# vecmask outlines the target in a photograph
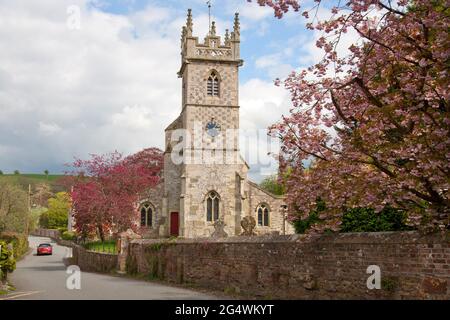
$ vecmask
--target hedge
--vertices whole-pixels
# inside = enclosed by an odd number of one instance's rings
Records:
[[[0,240],[2,240],[6,242],[7,243],[12,243],[13,247],[14,255],[15,258],[19,258],[26,254],[28,251],[29,247],[28,238],[26,235],[18,233],[10,232],[4,232],[0,234]]]
[[[15,260],[13,252],[9,249],[8,248],[8,244],[6,241],[0,240],[0,282],[2,283],[6,280],[7,276],[7,274],[12,272],[15,270],[16,266],[16,260]]]

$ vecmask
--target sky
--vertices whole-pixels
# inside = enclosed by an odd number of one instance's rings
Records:
[[[164,130],[181,112],[181,82],[177,75],[180,65],[180,44],[181,28],[185,24],[187,8],[192,8],[194,23],[194,35],[204,38],[208,29],[208,9],[204,0],[181,1],[177,0],[0,0],[0,170],[7,174],[17,170],[23,173],[40,173],[47,169],[52,173],[63,173],[75,158],[87,158],[91,154],[109,153],[116,150],[127,155],[148,147],[164,148]],[[290,13],[282,20],[275,18],[272,10],[244,0],[214,0],[212,10],[212,19],[216,21],[218,35],[223,35],[226,28],[233,29],[234,12],[239,12],[241,24],[241,55],[245,64],[240,70],[240,125],[242,129],[263,131],[288,112],[291,105],[289,94],[284,88],[274,86],[273,79],[286,77],[292,70],[307,67],[318,60],[320,52],[314,45],[318,35],[305,29],[306,22],[300,13]],[[243,156],[247,159],[252,154],[259,154],[261,161],[251,161],[250,177],[257,181],[276,171],[276,165],[267,165],[267,151],[254,144],[241,142]],[[78,7],[80,20],[72,20]]]

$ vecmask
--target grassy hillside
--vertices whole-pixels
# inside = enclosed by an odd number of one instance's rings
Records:
[[[45,174],[17,174],[19,175],[11,174],[4,174],[0,176],[0,181],[5,181],[16,184],[20,185],[23,189],[28,190],[28,185],[32,185],[33,190],[36,185],[43,183],[48,183],[51,187],[54,192],[63,191],[64,189],[59,182],[60,177],[61,179],[65,175],[50,175],[46,176]]]

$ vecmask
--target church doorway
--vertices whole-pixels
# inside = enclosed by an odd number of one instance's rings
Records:
[[[179,213],[177,212],[171,212],[170,219],[170,235],[173,236],[179,236]]]

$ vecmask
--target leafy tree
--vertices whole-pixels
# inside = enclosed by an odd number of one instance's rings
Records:
[[[27,193],[16,185],[4,181],[0,181],[0,232],[7,230],[8,231],[12,231],[22,233],[27,231],[28,217],[28,212]]]
[[[48,211],[46,210],[42,212],[41,212],[39,216],[39,225],[41,228],[48,229],[49,227],[49,220]]]
[[[291,74],[284,82],[284,86],[291,92],[293,107],[288,115],[271,128],[271,134],[281,138],[281,168],[289,166],[293,170],[287,181],[287,196],[291,207],[297,206],[304,216],[314,208],[314,200],[320,196],[327,204],[327,208],[322,214],[325,221],[316,231],[321,232],[327,228],[339,230],[342,218],[342,207],[373,207],[379,213],[386,204],[408,212],[408,222],[428,231],[448,228],[450,207],[449,190],[450,111],[448,65],[450,50],[448,31],[450,17],[445,1],[416,0],[412,1],[349,0],[344,3],[336,1],[330,20],[320,21],[315,14],[325,2],[318,0],[311,9],[303,12],[304,17],[314,16],[307,23],[308,28],[322,34],[316,44],[323,52],[323,59],[312,67]],[[299,10],[299,0],[257,0],[259,4],[273,7],[278,18],[290,9]],[[336,48],[343,33],[354,32],[363,40],[350,46],[350,56],[338,57]],[[305,172],[303,164],[305,160],[312,161],[311,170]]]
[[[273,194],[278,195],[282,195],[285,193],[285,189],[283,184],[279,181],[277,176],[276,175],[265,178],[260,184],[260,187],[265,190]]]
[[[14,175],[19,175],[20,174],[19,170],[14,170]]]
[[[4,174],[2,170],[0,170],[0,175],[3,175]]]
[[[163,161],[163,152],[155,148],[149,148],[125,158],[118,152],[105,155],[92,155],[91,160],[76,160],[73,166],[75,170],[72,174],[74,178],[72,196],[76,231],[83,237],[96,232],[103,242],[106,232],[112,230],[114,225],[117,232],[131,228],[136,228],[137,215],[135,205],[139,198],[139,193],[158,184],[160,180]]]
[[[3,284],[6,280],[7,276],[7,274],[12,272],[14,271],[16,267],[16,262],[14,258],[13,251],[14,250],[10,250],[8,244],[4,241],[0,240],[0,280]]]
[[[370,232],[393,231],[401,231],[412,230],[412,228],[406,225],[406,213],[399,210],[387,207],[377,214],[372,208],[356,208],[346,211],[343,216],[341,232]]]
[[[55,229],[63,227],[67,227],[68,219],[68,215],[71,205],[71,199],[69,194],[65,192],[58,192],[55,197],[48,200],[48,210],[47,214],[48,218],[48,228]]]
[[[44,174],[45,174],[47,180],[48,180],[49,170],[44,170]]]
[[[40,183],[36,185],[35,190],[33,193],[32,199],[32,203],[35,205],[42,207],[46,207],[49,199],[53,197],[53,193],[49,184],[47,183]]]
[[[319,214],[326,209],[325,203],[321,200],[317,199],[316,203],[316,207],[315,210],[311,211],[308,216],[304,219],[298,219],[294,220],[293,225],[296,231],[296,233],[302,234],[306,232],[308,230],[314,225],[321,222],[319,218]]]

